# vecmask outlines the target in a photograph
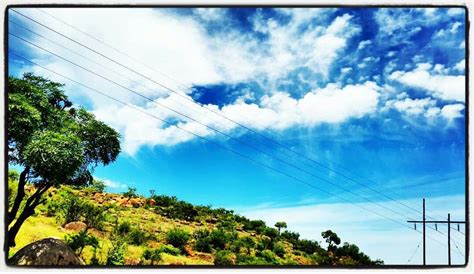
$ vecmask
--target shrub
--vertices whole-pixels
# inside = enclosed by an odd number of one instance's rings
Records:
[[[256,253],[257,257],[259,257],[265,260],[267,263],[272,264],[278,264],[278,261],[275,254],[272,251],[268,250],[262,250],[264,251],[259,251]]]
[[[283,243],[282,242],[278,242],[274,244],[273,251],[276,255],[282,258],[284,257],[285,253],[285,247]]]
[[[174,196],[158,195],[154,195],[150,197],[151,199],[155,200],[157,206],[167,207],[172,206],[176,204],[178,200],[176,200],[178,199]]]
[[[227,250],[221,250],[217,252],[214,259],[214,265],[220,266],[224,266],[235,265],[236,263],[236,255],[233,253]]]
[[[316,252],[321,250],[321,248],[318,242],[317,241],[305,240],[300,240],[294,244],[294,248],[298,250],[302,251],[308,254],[312,254]]]
[[[262,233],[266,227],[266,225],[264,221],[260,220],[251,220],[253,221],[245,222],[243,228],[246,231],[255,231],[258,233]]]
[[[138,228],[133,228],[127,235],[127,242],[130,244],[135,245],[137,246],[142,245],[148,241],[149,237],[148,233]]]
[[[161,256],[161,252],[157,249],[146,249],[142,255],[143,259],[152,261],[151,262],[151,266],[152,265],[156,264],[154,263],[160,261],[162,257]]]
[[[116,241],[112,242],[112,247],[108,250],[107,257],[106,265],[108,266],[119,265],[123,265],[124,263],[124,256],[126,248],[126,243],[121,241]]]
[[[275,238],[279,235],[278,230],[274,228],[266,227],[263,231],[263,233],[264,235],[269,237],[273,239],[274,238]]]
[[[72,250],[80,255],[85,246],[91,246],[95,248],[97,248],[98,244],[98,240],[95,236],[91,235],[84,230],[74,235],[66,235],[65,237],[65,241],[66,243]]]
[[[210,253],[212,249],[210,237],[209,238],[210,232],[205,229],[201,229],[194,232],[193,236],[196,241],[195,242],[195,247],[196,251]]]
[[[138,190],[134,187],[128,187],[128,190],[125,192],[123,194],[124,197],[133,198],[137,198],[138,196],[136,192]]]
[[[182,229],[178,228],[176,228],[169,230],[166,234],[166,242],[177,248],[183,249],[186,244],[187,244],[190,237],[189,233]]]
[[[69,193],[62,194],[61,202],[57,203],[59,213],[60,215],[63,219],[65,224],[76,221],[80,221],[83,205],[83,203],[77,195],[73,195],[72,193],[68,192]]]
[[[95,228],[99,230],[103,230],[103,225],[107,217],[107,211],[108,209],[104,207],[100,207],[88,202],[89,203],[82,203],[81,208],[80,207],[81,212],[80,215],[84,218],[84,222],[88,227]]]
[[[86,188],[90,189],[91,191],[98,192],[104,192],[104,191],[106,187],[105,183],[102,181],[97,179],[93,179],[92,183]]]
[[[174,247],[170,245],[163,245],[157,250],[161,253],[165,253],[176,256],[180,254],[181,254],[181,250],[178,248]]]
[[[216,229],[218,230],[214,230],[210,233],[209,238],[211,244],[213,248],[218,249],[224,249],[226,244],[231,240],[230,234],[220,229]]]
[[[131,222],[126,221],[125,222],[121,222],[116,228],[116,231],[119,235],[123,235],[122,236],[127,234],[131,231],[132,227],[130,223]]]

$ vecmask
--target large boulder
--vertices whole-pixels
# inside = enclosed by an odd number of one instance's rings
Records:
[[[9,259],[9,264],[14,265],[46,266],[63,266],[84,265],[84,262],[75,254],[71,248],[67,246],[64,242],[58,239],[50,238],[46,238],[32,243],[19,250],[13,257]]]

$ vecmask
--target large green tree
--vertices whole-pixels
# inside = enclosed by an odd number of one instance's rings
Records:
[[[35,208],[44,201],[43,195],[50,187],[65,184],[81,186],[93,183],[92,171],[99,164],[106,165],[114,161],[120,152],[119,134],[112,128],[97,119],[83,108],[76,108],[64,93],[62,84],[54,82],[27,72],[22,78],[9,77],[7,85],[8,103],[7,131],[8,153],[9,165],[21,166],[22,170],[18,178],[18,190],[7,195],[16,195],[7,213],[8,237],[8,246],[15,246],[15,238],[24,221],[35,212]],[[34,191],[30,194],[25,193],[26,184],[34,185]]]

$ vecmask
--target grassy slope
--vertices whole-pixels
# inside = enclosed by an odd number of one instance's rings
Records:
[[[166,243],[166,232],[174,228],[184,229],[192,235],[194,231],[205,228],[209,230],[216,229],[217,225],[203,220],[189,221],[168,218],[160,214],[152,207],[145,204],[147,200],[142,198],[139,206],[130,204],[130,199],[117,194],[101,193],[94,193],[82,190],[73,190],[84,200],[89,201],[99,206],[108,205],[114,205],[108,211],[108,217],[101,232],[92,228],[88,231],[99,239],[99,247],[96,255],[102,264],[107,260],[107,251],[111,245],[110,236],[117,219],[121,222],[127,221],[137,228],[154,236],[144,244],[139,246],[128,244],[125,253],[125,265],[134,265],[143,263],[142,254],[148,248],[158,248]],[[26,245],[43,238],[50,237],[64,239],[65,235],[74,233],[63,228],[57,218],[47,216],[47,209],[45,205],[37,207],[37,214],[29,218],[22,227],[16,239],[17,245],[9,250],[9,257]],[[162,252],[162,260],[157,264],[176,265],[213,265],[215,253],[204,253],[193,250],[195,241],[192,236],[187,246],[189,252],[176,256]],[[285,246],[285,256],[277,259],[279,264],[314,264],[314,261],[305,254],[295,251],[288,242],[282,241]],[[264,236],[252,231],[247,232],[242,229],[242,224],[237,223],[236,230],[239,236],[249,236],[260,242]],[[82,257],[88,264],[93,255],[92,247],[86,247],[82,253]],[[54,189],[48,195],[50,200],[56,200],[58,190]],[[256,249],[250,251],[250,256],[255,256]]]

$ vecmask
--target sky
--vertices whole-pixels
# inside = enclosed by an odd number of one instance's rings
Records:
[[[328,228],[336,231],[343,240],[356,244],[371,257],[383,259],[386,264],[421,264],[421,251],[416,248],[422,236],[405,222],[421,218],[421,199],[426,198],[428,216],[443,220],[450,212],[455,220],[465,219],[465,12],[460,8],[92,8],[17,8],[9,10],[9,74],[19,77],[25,72],[32,72],[66,84],[64,89],[75,105],[84,107],[121,133],[122,152],[118,160],[109,166],[96,168],[94,176],[105,181],[110,192],[123,192],[135,186],[140,194],[149,195],[149,189],[194,203],[228,208],[254,219],[263,219],[270,225],[279,220],[287,221],[289,230],[298,231],[304,237],[321,241],[320,233]],[[427,245],[428,263],[446,264],[446,236],[429,228]],[[455,231],[457,247],[453,252],[453,263],[464,262],[464,235]],[[123,105],[51,72],[57,72],[128,104]]]

